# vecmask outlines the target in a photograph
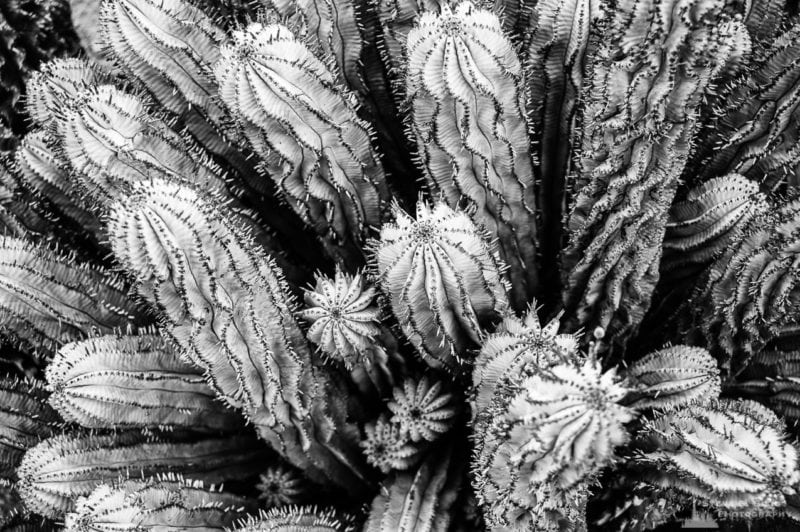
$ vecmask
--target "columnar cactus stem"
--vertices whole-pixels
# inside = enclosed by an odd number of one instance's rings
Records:
[[[243,419],[217,399],[214,392],[206,383],[201,371],[193,365],[181,360],[179,352],[166,340],[153,333],[133,336],[105,336],[68,344],[61,348],[47,369],[48,386],[52,392],[50,403],[67,420],[88,428],[99,429],[144,428],[177,428],[205,432],[234,432],[244,427]]]
[[[507,307],[506,291],[501,274],[503,269],[492,246],[466,213],[453,210],[441,202],[432,207],[421,201],[417,205],[416,220],[398,207],[394,209],[396,221],[383,227],[375,251],[379,286],[387,296],[405,334],[431,366],[455,370],[459,363],[469,359],[468,349],[475,347],[483,335],[482,328],[490,325],[504,313]]]
[[[211,67],[220,59],[220,46],[228,40],[225,31],[200,9],[185,0],[103,0],[101,15],[105,42],[115,60],[143,83],[157,101],[169,111],[181,118],[192,135],[211,152],[226,160],[235,168],[242,172],[251,184],[255,183],[250,164],[232,145],[223,130],[227,115],[218,98],[217,88]]]
[[[141,321],[142,317],[127,296],[127,290],[122,278],[98,267],[78,263],[72,258],[16,238],[0,237],[0,253],[4,254],[0,266],[0,312],[3,316],[1,333],[21,343],[26,349],[44,355],[50,354],[66,342],[82,339],[99,332],[109,333]]]
[[[574,199],[568,221],[570,240],[561,266],[567,283],[564,300],[574,325],[592,330],[598,327],[606,330],[606,342],[622,342],[635,330],[647,309],[658,274],[660,251],[668,210],[688,155],[698,107],[706,87],[730,52],[731,32],[742,27],[721,25],[714,17],[723,9],[723,0],[671,0],[655,3],[626,0],[616,6],[606,34],[593,62],[582,118],[583,130]]]
[[[499,18],[489,11],[477,9],[470,2],[463,2],[453,9],[444,7],[440,13],[425,13],[420,17],[418,26],[408,33],[406,86],[407,96],[411,109],[410,126],[416,138],[418,155],[433,193],[443,195],[449,205],[455,209],[464,199],[475,207],[475,217],[498,241],[502,258],[507,263],[512,286],[511,301],[516,310],[525,308],[537,289],[537,243],[533,170],[525,111],[525,95],[522,66],[509,39],[503,34]]]
[[[797,449],[787,441],[782,424],[772,412],[756,403],[745,401],[720,401],[678,410],[664,415],[649,423],[643,435],[647,444],[657,448],[643,454],[640,460],[650,466],[650,471],[643,478],[660,488],[674,488],[691,495],[705,506],[720,510],[773,514],[787,505],[786,496],[795,494],[794,488],[800,479]]]
[[[18,469],[19,478],[18,487],[22,499],[31,511],[47,517],[58,518],[73,510],[78,497],[89,495],[97,486],[126,477],[149,476],[161,473],[179,473],[189,478],[211,483],[243,479],[254,476],[265,463],[265,448],[255,437],[241,436],[229,438],[200,440],[188,443],[162,438],[148,439],[136,431],[109,435],[58,436],[45,440],[28,451]]]
[[[257,507],[252,500],[204,486],[202,482],[189,481],[175,475],[164,475],[159,478],[144,480],[127,480],[113,485],[105,484],[98,487],[89,495],[78,500],[74,511],[66,515],[65,524],[67,532],[149,531],[174,532],[185,530],[201,530],[205,532],[223,531],[245,517]]]
[[[97,201],[106,206],[120,195],[129,193],[133,183],[164,174],[175,180],[189,181],[208,191],[225,191],[225,183],[220,176],[222,172],[205,153],[175,132],[163,121],[149,114],[146,100],[107,84],[79,93],[77,102],[65,109],[57,124],[64,155],[81,181],[84,189]]]
[[[555,268],[563,245],[562,226],[567,207],[566,182],[570,167],[570,158],[573,140],[572,133],[576,125],[575,116],[592,43],[590,41],[595,27],[603,12],[601,0],[541,0],[533,8],[531,35],[527,39],[527,55],[524,59],[526,69],[528,118],[533,140],[532,151],[539,164],[538,172],[537,203],[542,221],[541,240],[542,263]],[[548,283],[559,283],[558,274],[553,270],[542,273]]]
[[[788,422],[788,424],[796,429],[800,420],[800,351],[764,351],[755,356],[748,367],[739,375],[736,382],[729,385],[729,389],[739,395],[755,399],[768,406]]]
[[[284,26],[255,24],[234,33],[234,43],[223,47],[221,59],[215,68],[220,87],[220,96],[230,110],[243,134],[263,161],[265,171],[270,174],[293,208],[324,237],[334,255],[351,265],[363,261],[358,244],[362,243],[371,230],[383,221],[388,192],[380,162],[371,145],[371,129],[357,117],[354,105],[335,85],[335,77],[311,51]]]
[[[708,139],[694,155],[689,167],[698,180],[704,180],[734,171],[761,182],[764,189],[776,189],[788,181],[792,186],[797,184],[796,172],[800,169],[800,106],[800,66],[795,58],[800,48],[800,24],[795,24],[766,48],[759,63],[751,67],[747,75],[741,76],[733,88],[727,90],[728,97],[718,104],[722,107],[715,112],[716,117],[706,128]]]
[[[363,472],[366,468],[359,455],[353,426],[347,420],[346,392],[337,388],[336,376],[315,365],[304,337],[294,317],[295,303],[274,261],[259,248],[217,199],[175,183],[155,181],[132,197],[116,204],[111,210],[109,231],[113,252],[126,269],[137,279],[137,292],[163,312],[163,324],[192,361],[203,369],[210,383],[229,404],[242,408],[263,438],[298,467],[320,482],[338,484],[357,493],[364,485]]]
[[[20,380],[6,377],[0,380],[0,479],[12,479],[16,477],[15,470],[26,451],[44,438],[52,436],[56,431],[60,422],[59,415],[47,404],[47,394],[40,382]],[[4,509],[0,503],[0,510]]]

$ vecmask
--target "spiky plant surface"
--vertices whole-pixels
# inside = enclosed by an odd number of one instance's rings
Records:
[[[72,0],[72,24],[67,0],[0,1],[0,323],[0,530],[378,532],[646,530],[711,520],[724,530],[787,530],[800,526],[800,173],[800,23],[793,2],[758,0]]]

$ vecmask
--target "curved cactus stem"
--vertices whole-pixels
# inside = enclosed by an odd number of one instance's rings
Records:
[[[692,496],[702,505],[717,510],[750,512],[753,516],[765,513],[772,516],[786,506],[786,496],[795,494],[794,487],[800,478],[797,448],[787,441],[783,425],[772,412],[756,403],[748,401],[713,401],[703,405],[694,406],[664,414],[646,425],[642,438],[645,449],[637,461],[648,468],[641,478],[656,487],[676,489]]]
[[[661,410],[674,409],[718,397],[721,391],[719,373],[716,361],[705,349],[685,346],[675,346],[651,353],[632,364],[627,370],[628,386],[634,389],[627,406],[637,409],[649,408]]]
[[[768,204],[757,183],[737,174],[731,174],[712,179],[689,191],[685,199],[672,205],[666,226],[661,267],[661,274],[671,281],[694,277],[717,256],[722,253],[738,238],[751,219],[767,210]]]

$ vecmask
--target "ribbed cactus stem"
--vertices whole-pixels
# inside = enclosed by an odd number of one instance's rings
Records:
[[[294,30],[316,46],[319,57],[328,59],[332,64],[332,70],[338,82],[345,84],[355,91],[363,94],[366,90],[360,71],[360,64],[363,44],[354,0],[268,0],[267,4],[279,14],[289,20],[289,24]]]
[[[706,129],[708,138],[694,155],[690,167],[701,181],[735,171],[760,182],[765,189],[775,189],[786,183],[797,184],[796,172],[800,166],[800,125],[800,108],[797,104],[800,100],[800,66],[795,58],[800,48],[800,24],[795,24],[768,46],[762,53],[762,59],[737,80],[733,88],[727,90],[728,97],[718,104],[714,119]]]
[[[474,348],[484,335],[483,328],[488,327],[504,313],[508,304],[502,273],[503,267],[487,237],[472,221],[465,212],[453,210],[442,202],[432,206],[421,200],[417,205],[416,220],[396,206],[395,223],[385,225],[374,247],[379,286],[387,296],[406,336],[430,365],[455,370],[460,363],[470,359],[469,350]]]
[[[274,179],[280,191],[295,210],[323,236],[334,256],[352,265],[362,260],[359,245],[383,221],[388,193],[381,164],[371,145],[371,131],[368,124],[358,119],[353,101],[335,85],[335,77],[323,62],[316,58],[308,47],[284,26],[254,24],[234,33],[233,44],[224,46],[215,70],[220,87],[220,96],[230,110],[240,129],[262,161],[264,170]]]
[[[16,475],[15,470],[26,451],[43,439],[53,435],[57,430],[61,420],[58,415],[47,403],[47,393],[40,382],[5,377],[0,380],[0,479],[14,479]],[[0,510],[4,510],[1,501]],[[0,516],[0,525],[4,521]]]
[[[205,381],[201,370],[181,359],[180,352],[169,342],[155,333],[127,336],[105,336],[68,344],[61,348],[47,369],[48,386],[52,391],[50,402],[66,420],[94,429],[147,428],[179,428],[202,432],[231,432],[244,428],[244,421],[231,409],[225,407]]]
[[[204,152],[174,131],[161,119],[149,113],[147,100],[140,96],[124,92],[110,85],[102,85],[79,93],[77,101],[66,109],[57,124],[64,156],[69,162],[84,188],[95,200],[107,205],[122,194],[130,193],[131,184],[164,174],[173,179],[190,182],[206,190],[225,190],[225,183],[220,176],[222,172]]]
[[[356,527],[353,520],[350,516],[340,514],[332,509],[321,508],[314,506],[292,506],[274,509],[267,512],[262,512],[259,516],[248,519],[231,532],[356,532]]]
[[[432,191],[443,196],[454,209],[465,200],[475,207],[475,218],[496,238],[512,284],[511,301],[516,310],[524,309],[537,289],[537,242],[534,191],[534,176],[525,110],[525,93],[522,67],[511,42],[503,33],[499,19],[490,11],[478,9],[467,1],[452,9],[444,7],[440,13],[427,12],[420,17],[418,26],[409,32],[407,45],[408,65],[406,76],[406,91],[411,110],[410,124],[417,143],[418,157]]]
[[[100,222],[87,206],[87,202],[81,196],[69,174],[69,169],[65,167],[54,146],[55,142],[49,133],[43,128],[30,133],[24,138],[17,151],[15,161],[16,172],[26,187],[36,192],[51,202],[64,215],[73,220],[93,235],[101,235]]]
[[[186,352],[187,356],[205,372],[209,382],[229,404],[241,408],[262,437],[294,464],[320,482],[338,484],[356,492],[363,486],[362,466],[355,439],[354,427],[347,422],[346,391],[337,389],[336,375],[315,364],[302,332],[294,318],[295,303],[275,262],[257,245],[219,199],[174,183],[156,181],[112,208],[109,223],[110,245],[119,262],[138,280],[138,293],[161,310],[165,329]]]
[[[116,481],[121,477],[146,477],[161,473],[177,473],[193,479],[211,483],[244,479],[255,476],[269,455],[256,437],[241,436],[185,442],[170,439],[146,437],[138,432],[125,432],[111,435],[62,435],[45,440],[27,452],[18,470],[19,476],[18,489],[25,504],[33,512],[52,518],[60,518],[66,513],[74,510],[78,497],[89,495],[98,485]]]
[[[691,495],[702,505],[719,510],[749,512],[754,516],[761,514],[774,515],[787,505],[786,495],[795,495],[795,487],[800,477],[797,448],[788,441],[781,421],[769,410],[756,403],[748,401],[717,401],[679,410],[659,417],[648,424],[645,433],[649,444],[657,448],[642,455],[641,460],[649,466],[649,472],[641,477],[660,488],[674,488]]]
[[[464,465],[451,445],[446,445],[442,450],[433,453],[416,468],[410,471],[395,473],[383,483],[381,491],[372,501],[368,519],[363,529],[364,532],[445,532],[450,529],[454,507],[459,494],[465,471]]]
[[[114,484],[102,484],[89,495],[78,500],[74,511],[66,515],[65,524],[66,532],[98,532],[123,531],[134,532],[145,531],[176,532],[184,530],[198,530],[204,532],[224,531],[257,508],[252,500],[221,491],[211,486],[206,486],[201,482],[186,480],[176,475],[164,475],[147,480],[128,480]]]
[[[40,71],[34,74],[27,85],[27,94],[25,102],[27,112],[34,124],[41,127],[50,125],[56,115],[80,93],[90,87],[113,82],[112,77],[96,64],[88,60],[75,58],[55,60],[45,63]]]
[[[795,264],[798,254],[800,200],[794,198],[774,206],[749,221],[738,238],[716,259],[696,285],[692,299],[684,304],[678,325],[692,341],[705,344],[721,360],[721,366],[726,373],[735,374],[743,368],[751,357],[772,342],[778,342],[791,347],[798,337],[798,318],[794,308],[799,287]]]
[[[768,204],[757,183],[738,174],[731,174],[712,179],[690,190],[685,199],[671,206],[663,244],[664,253],[661,265],[662,275],[668,275],[670,279],[694,276],[738,238],[751,219],[767,210]]]
[[[570,169],[573,134],[576,124],[577,104],[581,93],[591,47],[596,46],[596,24],[603,14],[601,0],[541,0],[533,7],[532,26],[527,42],[527,55],[524,59],[527,88],[527,114],[532,135],[532,153],[539,162],[536,203],[541,217],[541,263],[550,265],[551,271],[542,272],[546,283],[560,283],[555,269],[563,243],[562,225],[567,208],[567,177]]]
[[[4,256],[0,264],[0,313],[3,317],[1,329],[4,335],[22,343],[25,348],[43,355],[49,355],[64,343],[85,338],[98,332],[109,333],[141,320],[141,315],[127,296],[127,288],[121,277],[101,268],[76,262],[73,258],[17,238],[1,237],[0,252]]]
[[[718,397],[720,393],[719,371],[715,360],[705,349],[686,346],[675,346],[654,352],[636,361],[627,369],[628,386],[635,390],[632,395],[635,399],[628,406],[635,408],[653,408],[663,410],[685,406]]]
[[[635,330],[649,306],[656,279],[668,210],[689,152],[690,140],[694,132],[698,106],[709,83],[731,50],[728,44],[738,26],[725,26],[713,18],[724,8],[722,0],[672,0],[656,3],[629,0],[618,3],[592,65],[588,84],[585,89],[586,103],[582,112],[583,130],[572,204],[567,225],[570,236],[562,266],[566,284],[564,301],[574,325],[592,330],[599,326],[606,331],[605,343],[623,341]]]
[[[200,9],[187,0],[103,0],[101,13],[104,41],[114,59],[142,83],[165,109],[181,118],[192,135],[211,152],[225,160],[245,176],[251,185],[257,184],[252,166],[232,144],[233,140],[226,133],[227,114],[218,99],[217,85],[211,68],[220,59],[220,46],[228,40],[225,31]]]

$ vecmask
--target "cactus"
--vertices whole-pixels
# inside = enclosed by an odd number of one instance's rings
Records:
[[[786,183],[796,184],[795,170],[800,162],[797,155],[798,131],[795,125],[798,111],[797,81],[800,71],[795,60],[800,25],[796,24],[774,40],[764,52],[765,57],[728,91],[729,95],[716,113],[716,117],[708,126],[708,142],[703,149],[697,151],[690,166],[697,179],[704,180],[731,172],[736,172],[761,182],[763,187],[768,190],[775,189]]]
[[[264,502],[268,509],[288,505],[296,505],[302,503],[305,499],[309,498],[310,490],[308,485],[298,471],[282,464],[269,467],[260,477],[257,487],[259,491],[258,499]]]
[[[364,287],[364,277],[360,274],[349,276],[337,268],[334,279],[329,279],[322,276],[317,276],[315,289],[305,291],[306,308],[301,311],[300,316],[311,324],[307,334],[309,340],[318,346],[329,357],[342,360],[347,368],[352,370],[361,360],[368,360],[374,344],[381,331],[379,324],[379,309],[372,303],[377,290],[372,287]]]
[[[709,513],[722,529],[785,530],[799,514],[800,465],[786,426],[798,435],[798,196],[797,1],[766,0],[71,0],[87,58],[65,58],[77,49],[63,0],[10,0],[0,6],[0,147],[0,362],[0,515],[0,531],[154,529],[437,531],[642,530],[677,523],[694,510]],[[224,480],[229,492],[203,486]]]
[[[290,507],[274,509],[262,514],[257,518],[249,519],[239,527],[235,528],[233,532],[283,532],[311,530],[317,532],[355,532],[355,527],[350,516],[342,515],[333,510],[327,509],[322,509],[312,506],[305,506],[301,507]]]
[[[245,478],[256,474],[265,457],[264,447],[254,437],[248,436],[199,440],[195,442],[182,442],[173,438],[148,438],[138,432],[125,432],[112,435],[62,435],[46,439],[28,451],[18,469],[19,478],[18,489],[25,504],[33,512],[52,518],[59,518],[76,508],[76,499],[88,495],[100,484],[116,481],[120,477],[145,477],[160,473],[178,473],[192,479],[212,483]]]
[[[74,511],[65,516],[65,529],[71,532],[101,532],[111,530],[126,530],[130,531],[155,530],[166,532],[190,529],[198,529],[208,532],[224,530],[246,516],[248,511],[254,511],[255,506],[251,500],[216,490],[213,486],[205,487],[202,482],[188,481],[178,476],[164,474],[163,478],[153,478],[146,480],[127,480],[114,485],[102,484],[78,501]]]
[[[16,469],[25,452],[41,440],[54,435],[58,428],[60,420],[58,414],[48,405],[47,394],[40,382],[23,380],[7,377],[0,380],[0,478],[14,478]]]
[[[634,408],[653,408],[663,410],[673,409],[719,396],[721,389],[718,369],[715,361],[705,349],[682,346],[676,346],[654,352],[637,361],[629,367],[626,375],[636,398],[628,405]]]
[[[263,161],[264,170],[275,179],[281,193],[302,217],[311,223],[339,257],[348,264],[357,264],[363,260],[358,244],[363,242],[371,227],[379,225],[383,219],[388,193],[382,167],[370,142],[371,132],[367,124],[360,120],[350,99],[334,89],[335,76],[289,29],[281,25],[262,25],[257,23],[234,33],[233,42],[222,47],[220,59],[215,68],[220,97],[236,121],[237,127]]]
[[[62,347],[46,370],[48,386],[53,393],[48,400],[64,419],[90,429],[150,428],[155,429],[184,429],[201,432],[235,432],[245,425],[216,396],[196,367],[182,360],[178,351],[162,337],[150,333],[133,336],[105,336],[68,344]]]
[[[592,67],[585,91],[587,99],[581,118],[583,126],[568,222],[569,240],[562,263],[565,280],[564,302],[574,325],[589,328],[602,327],[606,332],[605,343],[618,344],[633,333],[647,310],[657,277],[668,208],[675,194],[681,172],[689,154],[690,139],[694,133],[698,107],[704,91],[729,52],[732,36],[740,26],[727,26],[711,18],[722,10],[722,2],[677,0],[659,3],[627,1],[617,5]],[[687,16],[671,18],[677,10]]]
[[[419,202],[415,219],[398,207],[394,208],[395,223],[385,225],[375,246],[375,254],[379,285],[390,298],[392,309],[406,336],[432,367],[455,370],[464,358],[466,350],[476,345],[482,337],[482,327],[489,325],[505,311],[508,303],[502,273],[503,267],[486,237],[465,213],[453,210],[441,202],[432,206]]]
[[[337,483],[357,492],[366,482],[342,399],[328,395],[337,390],[336,376],[322,370],[312,361],[310,350],[293,315],[295,305],[279,269],[236,221],[220,200],[183,185],[161,180],[111,208],[109,231],[113,251],[125,267],[137,280],[139,294],[162,311],[165,329],[186,352],[189,359],[202,368],[215,390],[232,406],[241,408],[262,436],[293,463],[319,481]]]
[[[387,532],[391,530],[399,532],[431,532],[448,530],[452,520],[452,513],[459,494],[460,482],[464,472],[457,453],[450,445],[441,451],[433,454],[413,470],[406,472],[396,472],[386,481],[380,492],[372,502],[369,517],[364,527],[364,532]]]
[[[411,128],[418,144],[418,154],[431,190],[443,196],[452,208],[464,200],[475,206],[475,218],[497,237],[502,258],[507,265],[512,286],[511,301],[517,309],[524,308],[537,289],[535,201],[533,195],[533,170],[525,113],[523,69],[510,41],[502,32],[500,20],[490,12],[477,9],[468,2],[462,2],[453,9],[443,6],[441,13],[429,12],[421,14],[417,27],[408,33],[406,90],[411,110]]]
[[[0,249],[5,255],[0,271],[0,306],[3,315],[2,334],[25,348],[43,356],[49,356],[64,343],[85,338],[97,331],[110,333],[116,328],[130,325],[142,320],[141,314],[127,298],[125,284],[121,277],[89,264],[76,262],[73,258],[18,238],[0,237]]]
[[[693,497],[703,504],[722,510],[767,513],[786,507],[786,495],[794,495],[794,487],[800,478],[797,449],[787,441],[780,420],[770,411],[753,402],[743,401],[720,401],[684,408],[658,417],[645,427],[643,437],[656,449],[642,454],[640,460],[651,465],[645,479],[657,487],[674,488]]]
[[[726,374],[734,375],[743,370],[752,356],[771,343],[784,342],[788,346],[796,336],[797,316],[793,299],[795,275],[793,263],[796,259],[795,234],[800,201],[790,198],[760,215],[754,217],[742,230],[742,236],[719,255],[695,285],[692,298],[684,304],[676,322],[693,342],[706,345],[720,358],[722,368]]]
[[[709,180],[689,191],[685,199],[672,205],[666,228],[663,246],[664,254],[661,266],[662,277],[668,275],[671,279],[689,277],[698,273],[731,245],[751,219],[767,210],[768,204],[756,183],[738,174],[730,174]]]

